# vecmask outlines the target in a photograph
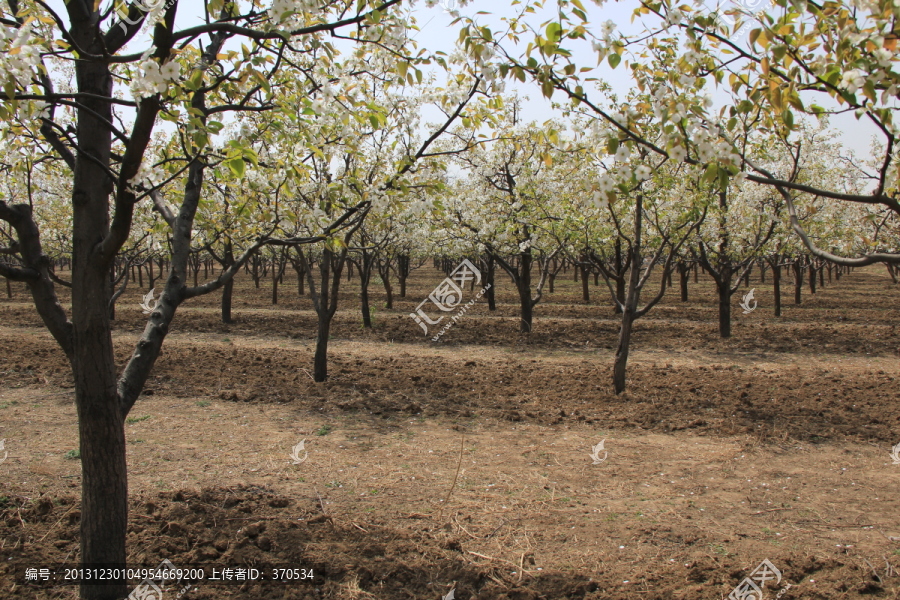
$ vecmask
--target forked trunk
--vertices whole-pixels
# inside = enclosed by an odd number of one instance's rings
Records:
[[[98,247],[109,231],[109,198],[114,185],[104,166],[110,161],[111,135],[103,120],[112,121],[111,104],[98,99],[86,98],[82,101],[89,111],[79,110],[77,132],[80,151],[76,165],[72,193],[73,219],[72,315],[74,348],[72,362],[79,430],[79,444],[82,472],[82,500],[80,528],[82,566],[89,567],[102,565],[124,567],[126,558],[127,498],[127,479],[124,419],[119,403],[116,374],[108,306],[111,296],[110,272],[113,262],[99,254]],[[79,91],[99,97],[110,97],[112,90],[112,80],[107,66],[99,62],[84,62],[75,67]],[[81,598],[85,600],[112,600],[127,595],[125,578],[112,579],[112,585],[81,584]]]
[[[631,335],[634,321],[634,310],[627,307],[622,314],[622,319],[620,327],[619,338],[614,364],[613,373],[614,390],[617,395],[625,391],[626,387],[627,361],[628,361]]]

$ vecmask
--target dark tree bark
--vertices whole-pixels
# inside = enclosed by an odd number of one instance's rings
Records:
[[[779,317],[782,313],[781,286],[781,264],[779,255],[776,254],[775,256],[768,259],[769,264],[772,270],[774,301],[774,316]]]
[[[811,258],[808,263],[809,277],[808,276],[810,293],[815,296],[816,290],[817,275],[815,262]]]
[[[558,250],[548,257],[543,257],[539,264],[541,276],[538,284],[533,293],[532,288],[532,273],[534,262],[532,251],[530,247],[516,255],[517,260],[506,261],[489,247],[488,252],[493,255],[494,260],[507,272],[516,288],[520,307],[520,333],[531,333],[533,326],[533,307],[540,302],[549,270],[549,262],[556,254]],[[528,239],[528,232],[526,227],[523,231],[525,239]],[[491,285],[489,295],[495,286]]]
[[[223,292],[221,300],[221,319],[224,324],[234,324],[232,313],[234,282],[232,277],[223,285]],[[230,240],[227,240],[224,245],[222,266],[224,272],[233,267],[235,260],[233,250],[233,246]]]
[[[485,277],[485,285],[489,286],[486,294],[489,311],[496,311],[495,286],[495,260],[492,254],[488,253],[486,258],[487,266]]]
[[[683,261],[679,261],[677,268],[679,274],[680,286],[680,297],[682,302],[689,302],[688,291],[688,265]]]
[[[402,298],[406,298],[406,292],[407,282],[410,272],[410,258],[406,253],[398,255],[398,276],[400,289],[399,290],[399,296]]]
[[[319,262],[320,283],[317,287],[312,270],[303,253],[298,250],[307,275],[310,293],[317,316],[317,332],[313,379],[317,382],[325,382],[328,377],[328,345],[332,320],[338,305],[338,294],[343,268],[346,262],[347,254],[347,248],[345,244],[339,253],[335,253],[326,246]]]
[[[381,277],[386,296],[385,308],[389,310],[393,309],[393,290],[390,278],[391,274],[391,260],[378,260],[378,266],[379,276]]]
[[[615,308],[615,313],[619,314],[623,311],[620,305],[624,305],[625,299],[625,275],[631,260],[623,260],[621,241],[618,237],[615,242],[615,259],[614,272],[616,276],[614,279],[616,284],[616,297],[618,301]]]
[[[800,256],[793,261],[793,268],[795,283],[795,288],[794,301],[795,305],[800,305],[802,301],[803,267]]]
[[[587,256],[582,256],[579,262],[579,267],[581,271],[582,291],[582,300],[586,303],[590,303],[590,297],[588,275],[588,267]]]
[[[360,281],[360,305],[362,316],[363,327],[367,329],[372,328],[371,310],[368,290],[375,258],[369,250],[361,250],[360,262],[358,266]]]

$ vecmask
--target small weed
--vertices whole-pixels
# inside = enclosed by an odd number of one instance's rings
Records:
[[[343,483],[337,480],[326,483],[325,486],[331,488],[341,488],[343,487]]]
[[[201,400],[196,402],[197,407],[205,407],[209,406],[212,402],[205,400]]]
[[[18,404],[18,402],[14,400],[0,404],[0,409],[4,409],[10,407],[10,406],[14,406]]]
[[[6,508],[7,507],[11,505],[11,501],[9,497],[5,496],[0,496],[0,509]]]
[[[130,443],[134,444],[141,443],[145,443],[145,440],[143,439],[133,439],[135,440],[130,440]]]
[[[151,418],[151,415],[143,415],[145,416],[137,417],[127,417],[126,419],[126,423],[129,424],[134,424]]]
[[[322,426],[314,433],[318,436],[324,436],[328,434],[332,431],[332,427],[327,424]]]
[[[370,495],[376,495],[380,493],[380,490],[376,489],[371,489],[369,492]]]
[[[69,450],[64,454],[64,458],[72,460],[79,459],[80,459],[80,450]]]
[[[607,515],[606,516],[605,520],[609,522],[613,522],[617,520],[620,514],[616,513],[611,513]]]

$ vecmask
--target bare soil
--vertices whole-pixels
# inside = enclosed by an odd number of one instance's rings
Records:
[[[355,281],[345,287],[331,342],[330,380],[317,385],[310,376],[315,332],[311,304],[285,279],[278,307],[245,276],[237,282],[234,325],[219,322],[218,295],[202,298],[181,309],[153,376],[127,423],[131,499],[128,561],[154,567],[165,557],[180,567],[296,566],[314,570],[313,582],[221,584],[202,581],[181,595],[182,599],[437,598],[486,599],[721,599],[767,558],[783,573],[781,583],[769,582],[765,598],[900,598],[900,527],[896,500],[900,471],[888,453],[900,440],[900,289],[878,268],[855,271],[793,305],[792,287],[785,286],[783,317],[772,317],[771,285],[752,280],[760,306],[747,316],[735,305],[733,338],[719,340],[711,281],[691,282],[691,302],[679,303],[676,289],[636,327],[627,393],[611,394],[611,364],[618,326],[603,285],[591,285],[592,303],[585,303],[569,272],[536,308],[534,333],[519,335],[513,287],[498,278],[498,312],[491,314],[482,300],[436,344],[407,316],[443,277],[426,267],[414,273],[407,295],[387,311],[380,286],[373,285],[375,328],[362,329]],[[24,289],[15,285],[12,299],[0,299],[0,434],[9,457],[0,464],[0,598],[76,598],[76,588],[25,583],[22,569],[77,561],[80,488],[76,415],[67,363],[29,304]],[[119,302],[114,336],[119,363],[124,365],[143,326],[137,299],[147,290],[132,289]],[[304,438],[308,459],[293,465],[291,449]],[[603,439],[607,458],[595,465],[588,453]],[[169,585],[164,600],[175,598],[182,586]]]

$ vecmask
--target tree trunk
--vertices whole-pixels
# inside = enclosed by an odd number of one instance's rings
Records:
[[[617,237],[615,244],[615,271],[617,276],[616,279],[616,296],[619,303],[624,303],[625,299],[624,263],[621,246],[621,240]],[[622,312],[618,303],[613,311],[617,314]]]
[[[586,303],[590,303],[589,285],[587,265],[587,257],[582,255],[581,262],[579,267],[581,271],[582,291],[582,300]]]
[[[385,290],[386,298],[385,308],[389,310],[393,309],[393,292],[392,285],[390,281],[390,262],[385,262],[385,271],[381,275],[383,286]]]
[[[373,258],[368,252],[364,251],[362,255],[361,263],[359,267],[360,283],[360,291],[361,307],[363,327],[367,329],[372,328],[371,311],[370,306],[368,289],[373,265]]]
[[[314,382],[323,382],[327,380],[328,374],[328,344],[330,332],[331,317],[324,313],[318,314],[316,346],[314,358]]]
[[[494,284],[495,276],[495,261],[493,255],[488,255],[487,262],[487,271],[485,281],[486,286],[490,284],[486,293],[489,311],[496,311],[495,288]]]
[[[815,264],[813,261],[810,261],[808,266],[809,270],[809,283],[810,293],[815,296],[816,290],[817,274]]]
[[[677,266],[680,280],[680,293],[682,302],[688,302],[688,266],[683,262],[679,262]]]
[[[800,305],[802,301],[803,268],[799,258],[793,262],[793,268],[795,280],[795,298],[794,296],[795,305]]]
[[[406,297],[406,285],[409,274],[409,256],[403,254],[398,257],[398,273],[400,289],[399,295],[402,299]]]
[[[309,264],[305,265],[309,279],[310,290],[317,315],[317,335],[313,377],[315,382],[323,382],[327,380],[328,341],[330,334],[330,326],[337,307],[339,286],[347,251],[345,247],[337,257],[333,251],[325,247],[320,262],[320,286],[317,291]]]
[[[72,357],[82,474],[82,498],[80,524],[81,560],[84,567],[99,565],[124,568],[126,559],[127,497],[126,449],[123,416],[118,397],[116,371],[108,307],[111,296],[110,274],[113,258],[103,258],[98,249],[109,231],[109,199],[113,189],[113,182],[107,173],[111,151],[111,131],[104,123],[113,121],[111,104],[99,98],[112,96],[112,78],[107,65],[99,61],[84,61],[75,65],[78,92],[96,95],[81,101],[87,110],[79,110],[76,134],[79,146],[72,191],[73,222],[72,317],[74,348]],[[110,600],[123,597],[128,593],[124,577],[117,577],[109,585],[81,584],[81,598],[87,600]],[[98,52],[97,43],[93,41],[81,46],[92,52]]]
[[[533,258],[529,250],[521,254],[521,261],[517,286],[519,292],[521,313],[520,324],[520,333],[529,333],[532,331],[533,311],[534,303],[531,296],[531,270]]]
[[[272,305],[278,305],[278,287],[280,279],[280,274],[277,270],[273,264],[272,275],[272,295],[271,299]]]
[[[639,286],[643,257],[641,252],[642,244],[642,213],[643,207],[642,196],[638,195],[636,199],[634,220],[635,228],[631,253],[630,268],[631,268],[626,295],[623,306],[618,344],[613,369],[613,376],[614,390],[616,395],[623,393],[626,388],[627,363],[630,350],[630,341],[641,290]],[[668,274],[663,273],[663,278]]]
[[[224,324],[230,324],[234,323],[232,316],[232,307],[234,283],[234,279],[232,278],[227,281],[223,287],[223,292],[221,302],[221,319]],[[225,262],[223,265],[223,270],[228,270],[234,263],[233,247],[229,240],[225,245],[223,259]]]
[[[775,303],[774,314],[776,317],[780,317],[782,313],[781,294],[781,265],[773,264],[771,265],[774,290],[774,305]]]
[[[9,299],[13,299],[13,295],[11,283],[10,279],[6,278],[6,285],[7,295]],[[895,284],[896,282],[896,277],[895,279]]]
[[[618,344],[614,362],[613,375],[614,390],[617,395],[625,391],[626,385],[627,362],[629,357],[630,341],[634,319],[634,310],[627,306],[625,310],[622,314]]]
[[[721,282],[717,282],[717,290],[719,302],[719,329],[720,337],[724,339],[731,337],[731,327],[732,323],[731,314],[731,283],[733,275],[729,267],[725,267],[722,271],[720,275]]]

